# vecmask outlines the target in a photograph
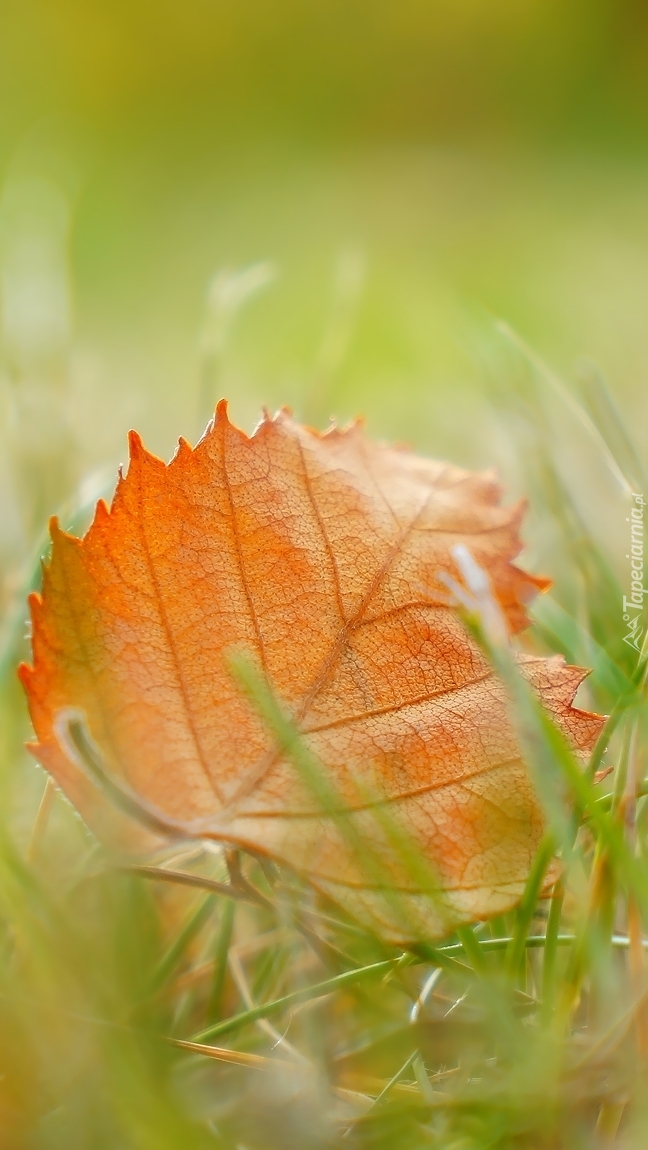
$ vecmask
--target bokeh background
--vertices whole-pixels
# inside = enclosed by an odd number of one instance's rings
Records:
[[[261,405],[291,404],[299,415],[321,424],[363,413],[372,432],[469,465],[498,465],[513,491],[524,486],[512,462],[510,424],[502,418],[499,382],[519,369],[492,321],[502,318],[572,386],[582,355],[596,361],[638,437],[646,432],[648,351],[648,8],[637,0],[238,0],[57,0],[1,0],[0,9],[0,259],[2,370],[0,477],[0,556],[11,591],[13,573],[52,511],[103,466],[111,475],[124,455],[126,429],[137,425],[149,446],[168,457],[179,434],[197,438],[219,393],[230,396],[233,417],[251,429]],[[615,512],[601,518],[601,501],[613,499],[598,472],[568,440],[562,462],[576,451],[585,491],[583,511],[614,533]]]
[[[642,465],[648,418],[648,6],[643,0],[17,0],[0,0],[0,1144],[10,1150],[218,1146],[207,1130],[211,1114],[233,1114],[234,1144],[301,1148],[330,1116],[330,1094],[290,1126],[274,1078],[241,1086],[175,1056],[158,1035],[193,1033],[189,1018],[239,1010],[240,997],[225,967],[233,921],[220,906],[208,925],[189,887],[172,899],[120,874],[23,748],[31,730],[15,664],[29,656],[26,596],[39,583],[48,516],[58,510],[64,526],[81,531],[99,494],[109,496],[132,426],[150,448],[169,458],[179,435],[197,440],[219,395],[229,396],[233,418],[251,431],[263,406],[291,405],[299,417],[321,426],[363,413],[370,433],[467,466],[498,468],[509,498],[528,497],[523,563],[554,582],[534,606],[536,624],[520,641],[594,669],[577,701],[609,713],[637,660],[624,640],[622,594],[629,591],[628,487],[648,493]],[[538,1076],[539,1057],[567,1067],[573,1055],[534,1043],[527,1022],[508,1050],[515,1146],[528,1082],[542,1095],[536,1110],[573,1146],[592,1143],[564,1122]],[[460,1126],[442,1144],[499,1146],[503,1111],[497,1100],[488,1137]],[[185,964],[205,959],[214,989],[184,995]],[[293,951],[290,942],[276,967],[262,965],[253,991],[263,998]],[[625,1015],[605,990],[608,1018]],[[237,939],[253,926],[237,912]],[[589,1012],[605,1034],[607,1012]],[[457,1012],[456,1047],[467,1041]],[[288,1083],[300,1106],[300,1078]]]

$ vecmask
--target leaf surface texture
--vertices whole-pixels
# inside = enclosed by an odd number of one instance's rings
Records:
[[[32,595],[33,665],[21,668],[37,738],[32,750],[100,835],[106,823],[106,802],[62,748],[55,734],[56,715],[65,707],[81,708],[109,770],[163,813],[205,833],[285,863],[390,940],[440,936],[455,924],[505,912],[519,898],[543,830],[543,818],[508,715],[506,693],[437,582],[441,570],[458,577],[450,549],[463,542],[486,571],[513,633],[525,625],[525,604],[543,584],[515,566],[523,506],[501,508],[499,486],[490,474],[476,474],[369,441],[360,424],[319,434],[300,425],[285,411],[264,420],[250,438],[232,425],[222,402],[206,434],[193,450],[184,440],[169,465],[148,453],[132,433],[128,472],[120,481],[110,510],[101,502],[87,535],[79,541],[52,524],[53,556],[44,570],[42,595]],[[283,755],[231,673],[230,656],[247,650],[321,769],[337,810],[323,806],[294,763]],[[562,661],[521,655],[520,668],[577,751],[587,754],[600,730],[601,719],[570,706],[585,672]]]

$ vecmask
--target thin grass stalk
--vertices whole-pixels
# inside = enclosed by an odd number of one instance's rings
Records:
[[[231,944],[234,928],[236,909],[234,901],[227,900],[223,904],[220,923],[216,936],[214,951],[214,967],[212,983],[205,1013],[205,1018],[207,1023],[217,1020],[221,1016],[223,995],[227,974],[229,949]]]
[[[476,974],[481,975],[485,974],[486,968],[484,957],[485,951],[481,948],[472,928],[468,926],[461,926],[457,928],[456,933],[462,947]]]
[[[56,784],[52,776],[48,775],[32,830],[27,850],[26,857],[28,864],[33,864],[40,852],[50,818],[57,792]]]
[[[357,813],[339,793],[321,765],[305,743],[296,727],[283,712],[270,687],[247,656],[237,656],[230,661],[233,675],[252,702],[276,743],[278,749],[296,768],[322,809],[333,821],[363,864],[367,874],[380,888],[396,920],[401,922],[404,938],[420,938],[420,925],[411,921],[409,912],[405,910],[394,886],[393,875],[370,836],[361,834],[355,824]],[[410,862],[412,878],[422,884],[424,892],[430,897],[442,921],[447,920],[447,913],[442,901],[439,883],[431,868],[410,839],[384,809],[384,802],[358,788],[362,802],[371,804],[371,815],[397,852],[401,861]]]
[[[157,992],[172,979],[188,948],[207,922],[216,906],[214,894],[208,894],[191,913],[177,936],[161,959],[158,965],[151,975],[150,984],[151,992]]]
[[[201,1043],[215,1038],[255,1022],[260,1019],[267,1018],[281,1013],[293,1005],[327,995],[361,982],[384,974],[395,967],[398,959],[390,959],[348,971],[317,984],[297,989],[271,1002],[262,1004],[210,1026],[192,1037],[191,1041]]]
[[[564,881],[561,877],[554,890],[550,903],[549,915],[547,923],[542,973],[542,1019],[545,1025],[549,1025],[553,1016],[556,990],[558,943],[564,901]]]
[[[525,953],[525,940],[535,913],[547,870],[555,854],[555,843],[552,835],[546,834],[537,849],[516,917],[516,928],[512,943],[505,959],[505,967],[510,976],[515,979],[519,977]]]

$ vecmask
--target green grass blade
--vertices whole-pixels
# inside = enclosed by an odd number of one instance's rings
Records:
[[[262,1004],[210,1026],[192,1037],[192,1042],[207,1042],[227,1033],[237,1030],[260,1019],[268,1018],[281,1013],[293,1005],[312,1000],[361,983],[378,976],[385,974],[396,966],[398,959],[389,959],[344,972],[320,983],[298,989],[268,1003]]]

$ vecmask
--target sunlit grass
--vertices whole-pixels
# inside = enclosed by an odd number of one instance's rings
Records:
[[[585,701],[612,716],[585,772],[516,676],[509,650],[497,640],[478,601],[468,595],[466,624],[484,647],[511,694],[518,733],[547,815],[547,830],[517,911],[406,951],[385,944],[276,866],[207,844],[175,840],[154,858],[120,858],[101,847],[21,748],[29,730],[14,668],[25,651],[25,594],[38,584],[42,537],[7,603],[0,656],[1,695],[0,972],[0,1118],[7,1147],[235,1147],[251,1150],[341,1146],[484,1150],[488,1147],[642,1147],[648,1132],[644,1082],[648,1045],[646,946],[648,871],[646,864],[645,660],[625,642],[617,541],[626,547],[625,516],[643,475],[637,453],[600,380],[570,392],[511,333],[488,324],[476,337],[487,369],[484,387],[530,503],[533,567],[554,577],[554,588],[533,607],[534,626],[519,640],[526,649],[561,652],[571,661],[592,667]],[[233,669],[272,733],[325,807],[336,803],[316,764],[308,760],[272,696],[243,661]],[[605,525],[619,512],[609,545],[588,517],[585,475],[608,474],[613,493],[600,516]],[[387,821],[379,830],[434,893],[434,880]],[[63,511],[64,525],[82,530],[97,492],[71,500]],[[562,857],[562,876],[550,893],[543,885],[554,852]],[[24,500],[41,500],[40,478],[21,472]],[[207,389],[219,386],[217,354],[211,356]],[[555,427],[571,438],[571,457],[565,461]]]

